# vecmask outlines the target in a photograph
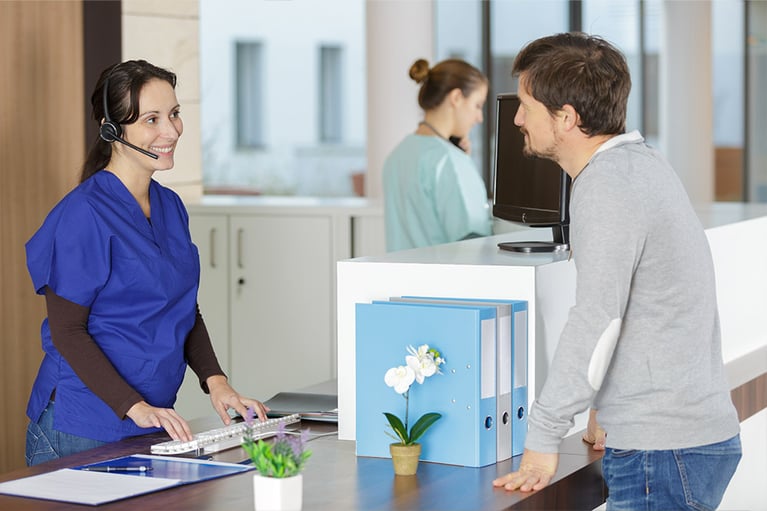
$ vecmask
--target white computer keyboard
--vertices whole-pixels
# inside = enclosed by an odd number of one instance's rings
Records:
[[[151,445],[151,454],[170,455],[197,451],[201,454],[210,454],[241,445],[245,433],[248,427],[245,422],[241,422],[195,434],[192,441],[172,440]],[[280,424],[289,425],[300,421],[300,414],[294,414],[286,416],[268,419],[264,422],[254,421],[251,435],[254,440],[270,437],[276,434]]]

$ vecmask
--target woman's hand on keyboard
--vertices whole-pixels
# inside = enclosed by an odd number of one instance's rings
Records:
[[[210,394],[210,398],[214,408],[226,426],[232,421],[227,411],[231,408],[245,418],[248,407],[252,407],[260,421],[266,421],[268,408],[264,405],[260,401],[242,396],[233,389],[229,384],[225,376],[219,375],[209,377],[206,381]]]
[[[141,428],[159,427],[163,428],[170,436],[174,440],[189,441],[193,438],[191,430],[187,422],[172,409],[160,408],[152,406],[144,401],[142,401],[132,406],[127,412],[127,416],[131,418]]]

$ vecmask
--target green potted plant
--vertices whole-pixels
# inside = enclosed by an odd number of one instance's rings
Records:
[[[390,448],[395,474],[400,475],[414,475],[417,470],[421,449],[421,444],[417,442],[435,422],[441,418],[441,414],[434,412],[427,413],[418,418],[409,428],[409,398],[411,387],[415,381],[422,385],[426,378],[441,373],[439,367],[446,362],[437,350],[424,343],[416,349],[412,346],[408,346],[407,350],[409,354],[405,358],[406,365],[394,367],[388,370],[384,377],[385,383],[405,398],[405,410],[404,421],[392,413],[383,412],[394,434],[387,433],[394,438],[397,442],[390,444]]]
[[[302,506],[302,471],[312,452],[306,448],[308,431],[303,431],[299,434],[291,434],[286,431],[284,424],[280,424],[275,438],[270,441],[254,440],[251,427],[254,423],[254,411],[249,408],[245,418],[248,428],[243,436],[242,448],[246,451],[258,473],[254,475],[254,501],[256,510],[300,510]]]

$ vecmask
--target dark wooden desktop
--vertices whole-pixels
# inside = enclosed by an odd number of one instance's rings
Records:
[[[304,472],[303,508],[308,511],[325,510],[548,510],[560,509],[590,511],[604,502],[606,495],[601,475],[601,454],[594,451],[576,435],[565,440],[561,448],[560,466],[554,483],[543,491],[525,494],[492,488],[492,480],[518,467],[519,457],[482,468],[472,468],[421,462],[416,476],[408,477],[394,476],[390,459],[355,457],[354,441],[338,440],[335,435],[315,438],[309,444],[313,453]],[[174,488],[103,505],[97,508],[110,511],[117,510],[253,511],[252,471],[219,479]],[[159,434],[133,438],[36,466],[1,474],[0,482],[134,453],[149,454],[151,444],[166,440],[167,436]],[[82,510],[91,507],[65,503],[0,495],[0,509],[5,511]],[[215,455],[214,459],[231,462],[242,462],[247,456],[239,447]],[[335,424],[303,421],[301,427],[315,433],[335,432]],[[194,431],[198,432],[220,426],[217,418],[192,421]]]

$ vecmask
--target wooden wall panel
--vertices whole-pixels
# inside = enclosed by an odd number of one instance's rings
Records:
[[[79,167],[84,157],[82,1],[23,1],[0,1],[0,102],[0,291],[0,411],[0,473],[24,466],[24,443],[27,420],[25,414],[26,403],[41,357],[39,329],[45,314],[43,299],[35,295],[26,268],[24,245],[40,224],[49,210],[78,181]]]

